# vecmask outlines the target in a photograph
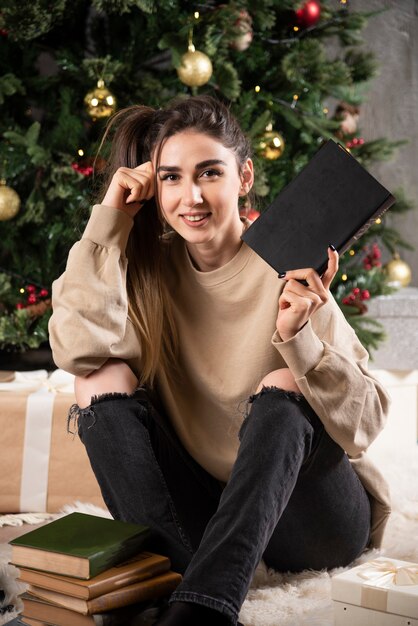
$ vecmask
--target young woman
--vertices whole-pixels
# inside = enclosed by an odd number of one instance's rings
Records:
[[[238,202],[251,191],[254,175],[249,143],[227,107],[207,95],[178,100],[160,111],[139,105],[117,113],[107,130],[114,135],[101,204],[95,205],[83,237],[70,251],[66,271],[54,284],[50,334],[56,365],[75,374],[78,427],[108,508],[115,518],[149,525],[155,533],[155,548],[171,557],[173,568],[183,573],[183,581],[171,597],[168,611],[157,621],[159,626],[234,625],[259,560],[280,571],[330,568],[348,565],[368,546],[379,545],[389,510],[387,489],[382,477],[363,454],[383,426],[389,399],[367,369],[368,356],[328,290],[338,267],[338,255],[330,246],[328,268],[322,278],[311,268],[290,271],[280,277],[240,239],[248,223],[239,217]]]

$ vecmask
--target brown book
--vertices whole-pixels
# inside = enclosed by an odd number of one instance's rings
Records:
[[[127,626],[133,622],[136,623],[147,607],[143,605],[134,605],[125,607],[104,613],[92,615],[84,615],[75,611],[44,601],[25,592],[21,597],[23,604],[23,612],[18,618],[29,626]]]
[[[149,552],[143,552],[132,559],[109,569],[88,580],[77,579],[67,576],[53,574],[25,568],[20,568],[19,579],[23,582],[39,587],[64,594],[87,600],[103,595],[112,591],[158,575],[168,571],[170,567],[170,561],[167,557]]]
[[[41,624],[52,624],[55,626],[95,626],[96,623],[93,616],[88,616],[57,606],[45,602],[33,597],[28,594],[24,594],[21,598],[23,602],[23,607],[22,618],[25,623],[30,624],[34,623],[38,626],[37,622]]]
[[[182,578],[180,574],[170,571],[155,577],[126,586],[89,600],[85,600],[46,589],[29,585],[28,591],[36,597],[56,605],[67,608],[85,615],[89,615],[104,612],[153,599],[154,600],[169,594],[177,587]]]

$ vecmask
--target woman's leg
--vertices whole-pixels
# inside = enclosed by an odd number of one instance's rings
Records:
[[[125,363],[113,362],[89,377],[77,381],[77,400],[85,406],[81,409],[76,405],[71,414],[78,418],[79,435],[85,446],[105,501],[114,518],[147,525],[153,529],[156,538],[152,547],[171,558],[173,570],[184,572],[201,539],[207,522],[216,510],[221,492],[220,484],[206,473],[184,450],[167,422],[153,407],[144,391],[132,392],[132,372]]]
[[[370,510],[367,496],[352,469],[344,452],[325,432],[321,422],[301,395],[274,387],[264,388],[251,399],[251,410],[240,431],[241,445],[230,479],[222,495],[218,509],[208,524],[201,543],[190,564],[181,583],[172,596],[171,601],[197,603],[221,612],[234,623],[244,600],[256,566],[264,555],[269,563],[284,569],[324,568],[346,565],[362,552],[368,541],[370,526]],[[169,625],[182,623],[168,620],[160,623]],[[286,544],[286,555],[281,556]]]
[[[109,359],[102,367],[85,377],[76,377],[74,388],[77,403],[80,408],[86,408],[91,402],[93,397],[108,393],[123,393],[132,394],[138,386],[138,380],[130,368],[125,362],[115,359]]]
[[[318,434],[316,443],[309,456],[300,469],[297,481],[286,507],[276,526],[264,553],[263,558],[267,565],[279,571],[289,571],[296,572],[306,569],[322,570],[348,565],[362,553],[369,542],[371,526],[371,512],[369,498],[346,454],[338,444],[328,435],[319,419],[307,402],[303,398],[301,407]]]

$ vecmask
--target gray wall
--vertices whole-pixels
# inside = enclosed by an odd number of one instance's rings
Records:
[[[416,249],[412,252],[400,250],[401,257],[411,266],[413,276],[411,286],[418,286],[418,0],[349,0],[349,5],[353,10],[366,11],[387,8],[386,12],[371,18],[363,32],[365,46],[374,53],[379,64],[379,74],[371,82],[371,87],[361,108],[360,121],[361,135],[367,140],[383,137],[394,140],[408,139],[409,143],[399,149],[397,155],[389,162],[375,164],[371,170],[381,182],[391,190],[402,187],[408,197],[414,204],[414,209],[405,214],[390,219],[393,225]]]

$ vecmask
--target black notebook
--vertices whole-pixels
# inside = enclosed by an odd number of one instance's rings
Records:
[[[358,240],[395,201],[391,193],[385,188],[357,162],[355,158],[336,142],[328,140],[319,150],[304,168],[279,194],[268,208],[247,230],[242,236],[243,240],[270,265],[278,272],[313,267],[321,275],[327,267],[327,249],[329,244],[333,244],[341,255]]]

